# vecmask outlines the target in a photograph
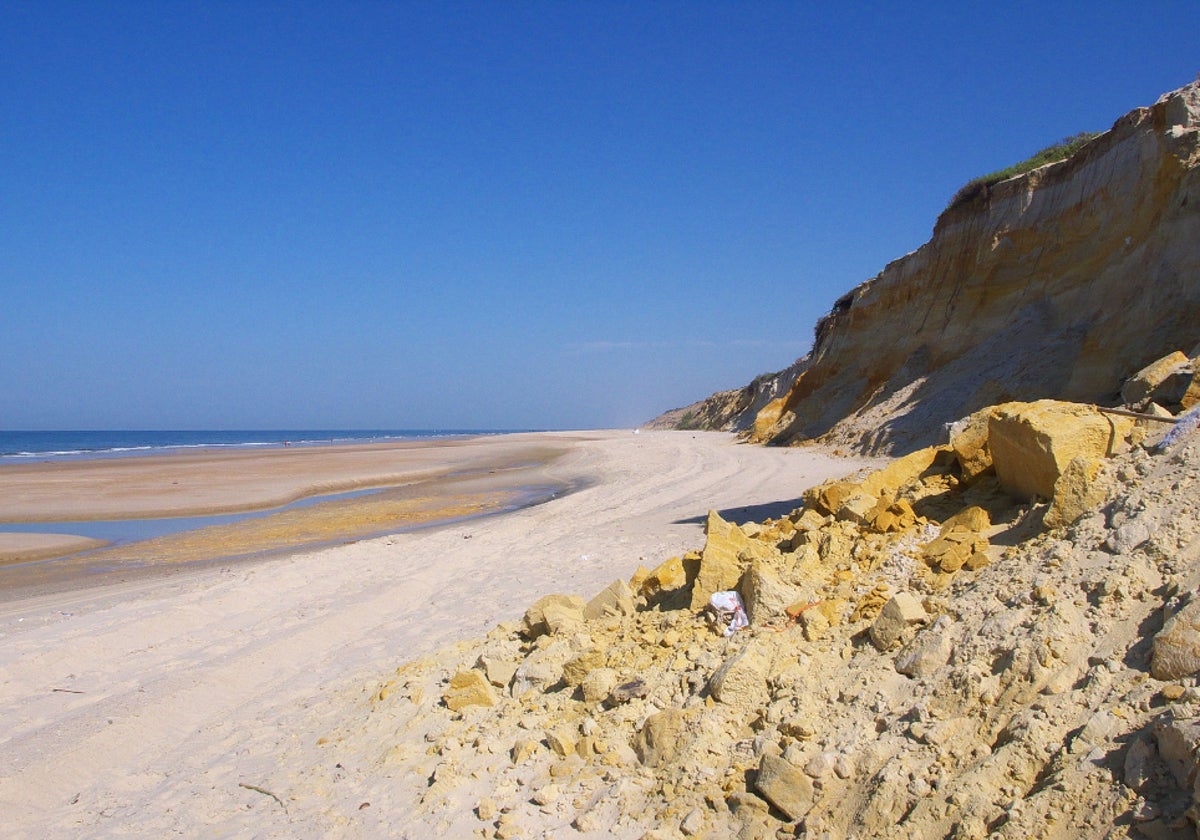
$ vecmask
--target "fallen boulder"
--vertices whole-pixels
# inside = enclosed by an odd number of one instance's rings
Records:
[[[698,574],[693,584],[690,609],[699,610],[706,606],[712,593],[734,589],[752,560],[756,557],[769,557],[775,553],[773,548],[765,543],[751,539],[735,524],[727,522],[715,511],[709,511],[706,527],[706,544],[701,554]]]
[[[1123,402],[1132,406],[1140,406],[1156,396],[1158,390],[1171,390],[1169,386],[1164,388],[1171,379],[1179,380],[1176,389],[1180,393],[1166,396],[1165,401],[1169,403],[1178,402],[1190,384],[1192,371],[1191,360],[1181,351],[1176,351],[1156,360],[1139,371],[1127,380],[1121,388],[1121,397]]]
[[[1096,460],[1108,457],[1122,447],[1133,427],[1133,419],[1102,413],[1092,406],[1049,400],[1042,400],[1032,403],[1009,403],[996,408],[989,418],[988,443],[998,478],[1006,491],[1021,499],[1053,499],[1055,485],[1073,459],[1080,457]]]
[[[443,700],[446,706],[454,712],[473,705],[492,706],[496,705],[497,699],[488,680],[481,671],[473,669],[457,673],[451,680],[448,687],[443,696]]]
[[[870,628],[870,637],[876,648],[882,651],[887,650],[900,640],[905,631],[912,625],[926,621],[928,616],[921,602],[909,592],[900,592],[888,600]]]
[[[1153,677],[1160,680],[1173,680],[1192,675],[1200,670],[1200,600],[1194,600],[1169,618],[1154,638],[1150,670]]]
[[[551,594],[543,597],[527,610],[522,620],[521,631],[526,637],[532,639],[545,634],[552,635],[575,630],[583,623],[587,604],[580,596],[572,595]]]

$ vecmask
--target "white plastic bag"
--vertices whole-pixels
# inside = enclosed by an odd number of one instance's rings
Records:
[[[727,637],[741,629],[749,627],[749,622],[740,593],[733,591],[720,591],[715,593],[710,597],[709,606],[716,614],[722,623],[729,621],[723,634]]]

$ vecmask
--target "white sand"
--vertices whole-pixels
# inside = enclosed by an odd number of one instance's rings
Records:
[[[354,798],[354,792],[323,791],[311,783],[313,768],[332,759],[316,742],[354,714],[371,688],[403,662],[460,639],[482,635],[501,621],[517,619],[539,595],[555,591],[592,595],[614,579],[703,543],[701,523],[709,508],[724,509],[731,520],[762,519],[765,508],[739,514],[740,506],[791,506],[806,487],[865,465],[803,449],[772,449],[743,445],[723,433],[572,433],[572,451],[549,469],[561,479],[591,478],[596,484],[576,493],[517,513],[243,565],[0,604],[0,817],[6,837],[130,836],[299,837],[357,836],[362,832],[333,805]],[[371,814],[389,836],[427,836],[399,809]],[[338,761],[364,764],[380,757],[347,755]],[[248,785],[270,790],[281,803]]]

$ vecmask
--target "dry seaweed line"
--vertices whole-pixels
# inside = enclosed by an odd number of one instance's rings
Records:
[[[239,787],[259,793],[269,797],[275,801],[286,812],[287,810],[286,806],[278,796],[271,791],[255,785],[244,783],[238,783]]]

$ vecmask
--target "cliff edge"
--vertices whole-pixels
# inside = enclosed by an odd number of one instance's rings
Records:
[[[1180,346],[1191,348],[1200,307],[1200,79],[1126,115],[1070,157],[969,193],[939,216],[930,241],[843,296],[817,325],[813,351],[784,371],[738,391],[724,392],[689,408],[693,419],[709,428],[744,431],[755,441],[779,445],[819,439],[865,453],[901,454],[945,439],[944,426],[988,405],[1010,400],[1058,399],[1114,405],[1122,382],[1149,362]]]

